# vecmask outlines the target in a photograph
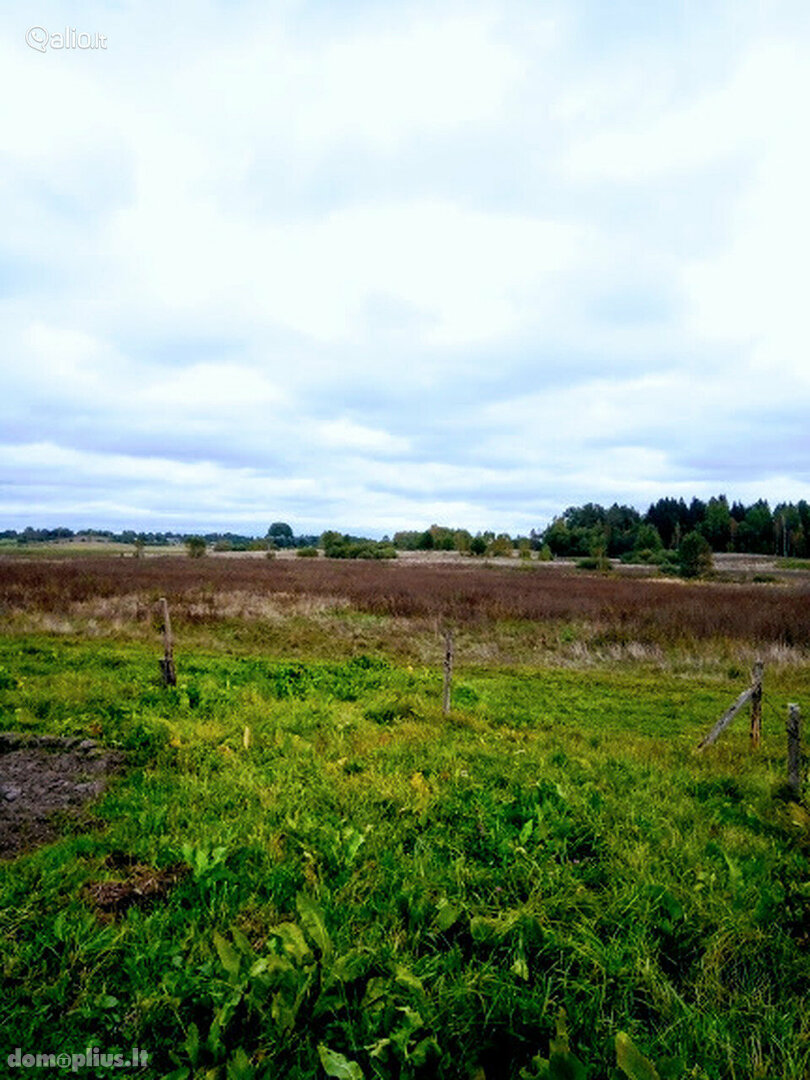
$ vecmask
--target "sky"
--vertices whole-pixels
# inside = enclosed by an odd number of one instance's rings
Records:
[[[526,534],[572,504],[626,502],[642,510],[660,496],[795,500],[809,496],[810,288],[810,7],[805,0],[512,0],[448,3],[405,0],[147,0],[94,3],[6,1],[0,14],[0,528],[69,526],[263,534],[273,520],[310,534],[329,528],[374,535],[437,524]]]

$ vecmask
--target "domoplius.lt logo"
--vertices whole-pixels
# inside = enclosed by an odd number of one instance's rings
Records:
[[[78,31],[75,27],[66,27],[59,31],[51,32],[44,26],[35,25],[28,28],[25,35],[26,44],[31,48],[42,53],[52,50],[60,51],[67,50],[107,50],[107,35],[97,32]]]
[[[148,1052],[133,1046],[127,1053],[115,1052],[106,1052],[98,1047],[92,1046],[86,1048],[81,1054],[61,1051],[53,1052],[23,1052],[23,1048],[17,1047],[13,1053],[7,1055],[8,1068],[19,1068],[23,1070],[34,1068],[38,1070],[50,1068],[77,1073],[85,1068],[97,1070],[99,1067],[142,1070],[147,1067],[149,1059]]]

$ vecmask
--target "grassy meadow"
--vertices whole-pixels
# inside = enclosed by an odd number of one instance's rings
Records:
[[[346,565],[329,560],[1,559],[0,730],[92,738],[127,752],[128,764],[99,802],[63,822],[61,839],[0,865],[3,1056],[15,1050],[145,1049],[151,1058],[142,1075],[177,1078],[386,1078],[796,1080],[810,1078],[810,814],[785,791],[785,720],[788,700],[810,715],[810,593],[806,584],[690,584],[563,572],[553,566]],[[750,752],[745,713],[703,754],[695,745],[748,682],[755,658],[766,661],[762,747]],[[159,685],[160,595],[170,599],[179,685]],[[442,628],[453,627],[456,654],[451,713],[442,715]]]

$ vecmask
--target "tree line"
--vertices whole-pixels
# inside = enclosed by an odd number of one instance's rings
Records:
[[[227,551],[297,549],[301,555],[315,555],[320,547],[329,558],[393,558],[400,551],[455,551],[465,554],[490,557],[509,556],[516,550],[526,558],[538,551],[541,558],[563,557],[599,560],[616,557],[628,562],[665,563],[672,560],[688,536],[698,537],[700,551],[749,553],[804,557],[810,556],[810,504],[805,500],[778,503],[773,509],[764,498],[747,505],[721,494],[707,500],[666,497],[652,503],[644,513],[617,502],[607,508],[597,503],[568,507],[543,530],[532,529],[528,536],[511,537],[507,532],[480,531],[475,534],[466,529],[434,524],[424,530],[402,530],[380,540],[328,530],[319,535],[297,534],[287,522],[272,522],[264,536],[248,536],[231,532],[212,532],[197,535],[175,532],[115,531],[90,529],[75,531],[68,528],[10,530],[0,531],[0,543],[21,545],[50,542],[104,540],[134,545],[138,548],[186,544],[195,556],[208,550]]]
[[[541,534],[532,533],[533,543],[546,544],[555,556],[591,556],[598,550],[611,557],[678,549],[685,536],[693,531],[704,538],[712,552],[734,552],[807,557],[810,534],[810,505],[804,499],[796,503],[779,503],[772,511],[767,500],[761,499],[747,506],[741,502],[730,503],[722,493],[706,501],[694,497],[687,505],[683,498],[662,498],[652,504],[643,515],[632,507],[615,504],[608,508],[592,503],[566,509]]]

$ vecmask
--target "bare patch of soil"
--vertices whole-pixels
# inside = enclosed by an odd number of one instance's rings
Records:
[[[10,732],[0,734],[0,859],[7,859],[58,838],[65,817],[75,817],[104,790],[111,774],[123,766],[124,754],[100,747],[93,739],[34,736]]]
[[[106,866],[124,876],[116,880],[90,882],[85,889],[85,896],[94,907],[100,919],[109,920],[126,912],[130,907],[149,908],[166,897],[172,888],[190,871],[184,864],[176,864],[160,869],[138,862],[133,857],[120,853],[113,853],[106,858]]]

